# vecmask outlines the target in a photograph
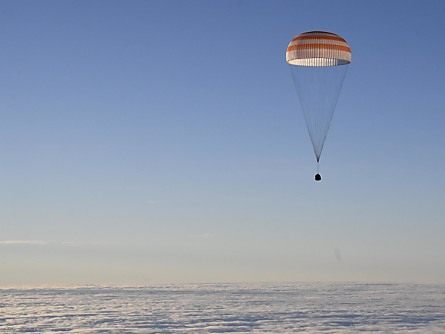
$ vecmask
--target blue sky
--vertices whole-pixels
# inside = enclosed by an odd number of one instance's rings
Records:
[[[442,130],[445,119],[443,95],[445,68],[440,60],[445,51],[440,35],[445,28],[443,17],[445,6],[441,1],[335,1],[283,1],[3,1],[0,11],[0,158],[0,285],[137,284],[190,281],[396,281],[445,282],[444,223],[444,135]],[[313,183],[314,158],[295,90],[283,55],[291,36],[310,30],[334,31],[347,39],[353,49],[353,60],[346,78],[322,158],[323,183]]]

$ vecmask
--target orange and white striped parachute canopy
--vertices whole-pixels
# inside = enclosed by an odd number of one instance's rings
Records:
[[[352,58],[352,54],[351,49],[345,39],[335,33],[320,31],[313,31],[309,32],[306,32],[294,37],[289,44],[286,51],[286,60],[289,65],[316,67],[335,66],[349,64]]]

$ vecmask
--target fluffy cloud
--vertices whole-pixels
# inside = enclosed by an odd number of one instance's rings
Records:
[[[325,333],[350,334],[359,332],[386,333],[445,333],[445,286],[434,285],[358,284],[282,284],[268,285],[203,284],[199,285],[172,285],[141,288],[104,288],[98,287],[63,289],[0,289],[2,312],[0,319],[0,333],[56,332],[97,334],[102,333],[308,333]]]

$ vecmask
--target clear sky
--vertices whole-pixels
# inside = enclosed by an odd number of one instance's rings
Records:
[[[30,1],[1,1],[0,25],[0,286],[95,284],[146,284],[170,282],[274,281],[386,281],[445,282],[445,205],[445,136],[444,63],[445,1],[430,1]],[[330,30],[345,37],[353,49],[353,60],[346,78],[322,158],[323,183],[313,182],[314,156],[285,57],[285,49],[292,36],[308,30]]]

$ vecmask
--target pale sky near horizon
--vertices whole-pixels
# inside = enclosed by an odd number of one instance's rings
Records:
[[[2,1],[0,4],[0,286],[111,284],[139,285],[174,282],[313,281],[445,282],[444,219],[445,178],[444,89],[445,67],[441,60],[445,50],[441,34],[445,29],[445,3],[441,1],[334,1],[293,1]],[[314,157],[284,54],[287,44],[293,35],[312,30],[331,30],[348,39],[354,55],[342,91],[322,158],[323,183],[313,182]]]

